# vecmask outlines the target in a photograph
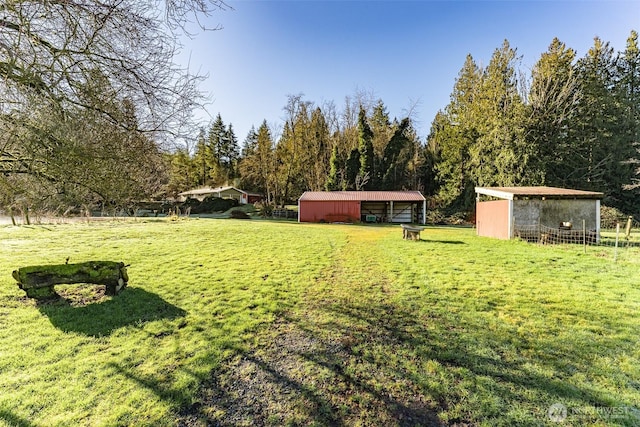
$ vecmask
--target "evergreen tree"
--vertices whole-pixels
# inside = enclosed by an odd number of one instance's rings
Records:
[[[254,153],[257,147],[258,134],[257,133],[254,126],[252,126],[247,135],[244,141],[240,156],[240,161],[246,157]]]
[[[231,123],[229,123],[226,132],[225,144],[221,153],[221,162],[224,168],[226,181],[231,181],[237,177],[237,166],[240,156],[240,150],[236,136]]]
[[[347,159],[346,166],[346,178],[343,184],[343,190],[350,190],[355,189],[356,184],[356,180],[360,172],[361,166],[360,152],[358,148],[354,148],[350,153]]]
[[[599,38],[595,38],[593,47],[589,49],[587,55],[579,60],[576,66],[580,83],[581,97],[577,107],[576,119],[570,131],[570,136],[576,143],[576,153],[579,157],[581,166],[574,169],[570,177],[572,186],[580,188],[605,192],[605,202],[617,207],[624,208],[625,193],[623,187],[631,181],[632,168],[626,161],[633,155],[631,146],[627,137],[626,121],[620,119],[625,117],[624,105],[615,91],[615,85],[617,78],[617,62],[613,49]]]
[[[371,129],[373,133],[373,138],[372,140],[374,148],[374,152],[377,157],[382,157],[384,149],[394,132],[387,109],[383,101],[379,99],[374,107],[369,121]]]
[[[624,188],[629,191],[629,195],[626,199],[630,212],[640,212],[640,201],[639,197],[640,183],[640,143],[640,50],[638,42],[638,35],[637,31],[632,31],[627,41],[626,48],[618,60],[618,69],[619,79],[617,85],[618,92],[623,106],[627,132],[626,137],[628,142],[633,148],[631,155],[627,162],[632,169],[632,176],[631,181]]]
[[[309,128],[306,133],[307,134],[305,148],[303,151],[302,170],[304,181],[302,190],[320,191],[325,188],[328,176],[330,172],[330,134],[328,125],[321,109],[318,107],[312,111],[309,123]]]
[[[438,112],[432,124],[429,136],[429,146],[438,147],[439,154],[435,167],[437,178],[441,185],[438,195],[439,199],[444,206],[451,206],[457,209],[470,209],[474,202],[474,185],[470,157],[470,151],[479,136],[474,115],[474,105],[480,88],[482,76],[479,69],[471,55],[467,55],[465,62],[455,82],[450,101],[444,112]]]
[[[482,76],[481,83],[472,107],[474,123],[478,136],[470,150],[470,159],[474,182],[480,186],[507,186],[527,184],[530,178],[527,174],[530,159],[533,154],[533,147],[528,144],[524,137],[524,105],[518,91],[515,65],[518,60],[515,50],[511,48],[506,39],[501,48],[495,50],[489,63]]]
[[[328,191],[334,191],[342,189],[342,180],[340,174],[342,169],[337,144],[335,144],[332,149],[331,153],[330,162],[330,168],[329,175],[326,182],[325,189]]]
[[[426,143],[418,154],[424,159],[418,164],[422,166],[418,169],[419,173],[419,187],[411,187],[416,189],[420,189],[426,197],[436,195],[440,187],[440,183],[438,179],[438,175],[437,166],[440,160],[440,151],[436,141],[428,137]]]
[[[273,196],[276,190],[276,168],[274,150],[274,143],[268,126],[265,119],[257,131],[255,139],[255,146],[248,148],[247,154],[242,160],[239,167],[243,178],[243,185],[252,190],[263,193],[267,198],[268,203],[273,201]],[[250,140],[250,144],[254,141]]]
[[[382,177],[381,184],[382,189],[395,190],[400,189],[402,180],[406,167],[406,159],[402,160],[400,156],[403,150],[409,145],[409,141],[406,135],[410,132],[410,120],[406,117],[400,123],[384,149],[383,157],[380,163],[380,173]]]
[[[579,96],[578,86],[573,64],[575,57],[575,51],[568,48],[555,37],[547,50],[541,57],[534,67],[532,73],[532,81],[529,93],[527,136],[535,151],[528,173],[540,184],[563,187],[567,185],[567,177],[572,169],[577,167],[573,141],[569,136],[569,128],[575,119],[576,107]]]
[[[206,159],[209,172],[209,179],[215,184],[224,184],[227,177],[225,173],[224,159],[223,158],[226,147],[230,144],[227,140],[227,130],[219,112],[210,127],[207,140],[207,154]]]
[[[196,183],[201,186],[206,185],[210,183],[210,163],[208,159],[209,155],[209,149],[205,137],[205,133],[204,129],[201,129],[197,139],[194,157],[194,162],[196,173]]]
[[[364,108],[361,104],[358,117],[358,132],[360,169],[356,180],[360,180],[364,183],[361,188],[368,189],[375,188],[376,184],[374,180],[375,175],[374,164],[375,153],[373,147],[373,133],[367,121],[366,113]]]

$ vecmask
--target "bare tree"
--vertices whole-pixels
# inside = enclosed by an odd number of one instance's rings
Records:
[[[65,183],[71,179],[69,171],[77,169],[77,165],[66,162],[87,162],[95,149],[103,140],[113,156],[131,157],[133,148],[141,148],[139,161],[149,160],[144,154],[148,145],[131,143],[144,140],[159,143],[178,136],[187,130],[193,110],[204,100],[198,89],[202,77],[194,75],[174,63],[174,57],[179,48],[178,35],[188,31],[187,27],[193,24],[204,27],[199,18],[227,6],[220,0],[103,0],[99,1],[67,0],[33,1],[5,0],[0,6],[0,171],[2,178],[12,175],[29,176],[50,184]],[[92,162],[96,179],[104,181],[108,162]],[[78,177],[78,185],[90,183]],[[114,148],[128,144],[126,151]],[[88,157],[77,157],[80,152],[86,153]]]

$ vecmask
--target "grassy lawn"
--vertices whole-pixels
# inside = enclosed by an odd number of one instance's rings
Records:
[[[403,241],[399,227],[302,224],[288,222],[193,219],[176,221],[158,220],[0,228],[0,426],[38,426],[373,425],[531,425],[640,425],[640,375],[640,252],[636,247],[620,251],[615,264],[611,248],[547,247],[475,237],[473,229],[427,228],[419,242]],[[11,279],[11,271],[21,266],[64,262],[68,256],[73,263],[96,259],[129,263],[129,286],[119,296],[109,297],[98,286],[56,286],[62,299],[41,304],[27,298]],[[547,412],[552,404],[563,404],[567,412],[562,424],[551,421]]]

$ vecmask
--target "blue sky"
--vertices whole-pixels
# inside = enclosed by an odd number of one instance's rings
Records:
[[[417,100],[417,129],[421,137],[426,137],[435,114],[447,105],[457,75],[469,52],[479,65],[486,65],[494,51],[506,38],[522,57],[521,69],[528,72],[556,36],[583,57],[592,44],[595,36],[609,42],[616,51],[623,50],[631,30],[640,31],[640,0],[628,1],[360,1],[268,1],[228,1],[233,10],[215,12],[206,22],[211,27],[220,25],[222,30],[200,33],[192,39],[185,39],[183,51],[178,59],[193,71],[209,75],[201,87],[212,99],[206,110],[212,116],[220,113],[225,123],[232,123],[241,144],[252,125],[259,126],[265,118],[269,124],[282,122],[287,95],[303,93],[305,99],[319,104],[333,100],[338,110],[343,109],[345,96],[354,94],[356,90],[366,91],[383,100],[391,116],[401,118],[406,110]]]

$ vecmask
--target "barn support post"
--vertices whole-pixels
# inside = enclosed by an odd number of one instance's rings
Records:
[[[476,225],[475,223],[476,235],[480,236],[479,235],[480,229],[480,218],[478,214],[477,214],[480,201],[480,193],[476,192],[476,203],[475,207],[476,217]]]
[[[598,199],[596,199],[596,219],[595,217],[596,223],[596,243],[600,243],[600,238],[601,218],[601,201]]]
[[[394,202],[392,201],[390,201],[390,209],[389,222],[393,223],[393,214]]]
[[[422,220],[422,224],[426,224],[426,206],[427,208],[426,198],[423,202]]]

